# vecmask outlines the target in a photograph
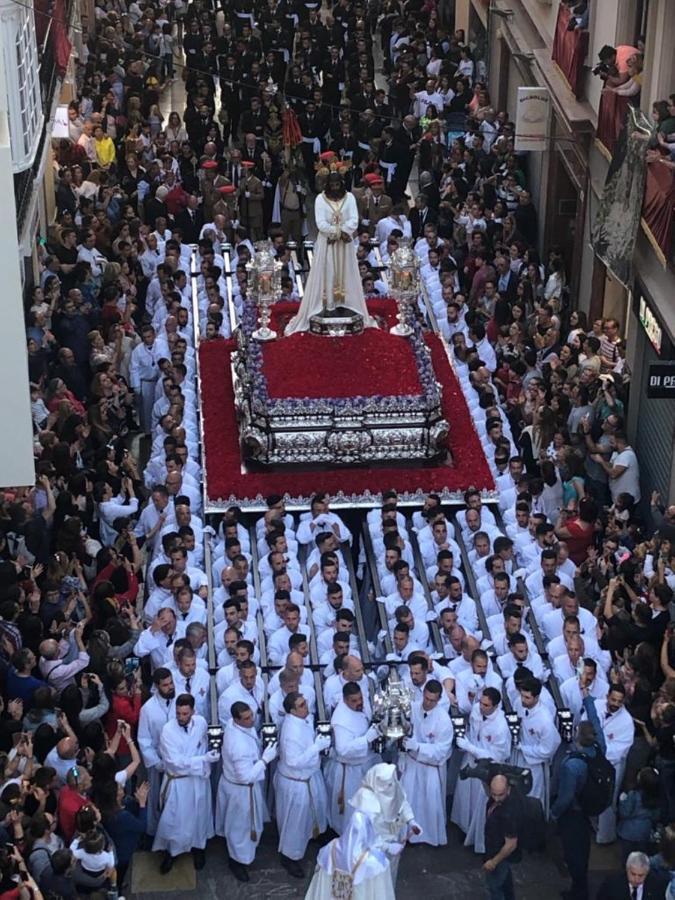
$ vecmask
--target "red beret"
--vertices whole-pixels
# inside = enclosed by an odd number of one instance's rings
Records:
[[[241,162],[241,166],[246,169],[250,169],[255,167],[255,163],[249,160],[245,160]]]
[[[380,175],[376,173],[369,173],[364,176],[363,180],[367,185],[372,186],[372,185],[382,181],[382,179]]]
[[[236,187],[231,184],[227,184],[218,188],[218,190],[221,194],[230,195],[236,193]]]
[[[216,160],[208,159],[201,163],[201,168],[207,170],[213,170],[218,168],[218,163]]]
[[[324,152],[320,154],[320,160],[326,162],[330,161],[336,158],[335,152],[331,150]]]

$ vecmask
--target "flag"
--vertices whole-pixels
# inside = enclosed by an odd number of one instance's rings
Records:
[[[640,223],[646,177],[646,157],[649,139],[653,133],[653,125],[638,108],[631,106],[628,110],[626,123],[616,142],[592,233],[592,242],[594,251],[616,278],[625,286],[629,286],[635,244]]]

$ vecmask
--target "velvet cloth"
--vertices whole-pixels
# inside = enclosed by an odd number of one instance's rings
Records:
[[[663,254],[665,260],[670,260],[672,253],[673,225],[673,216],[675,209],[675,171],[659,162],[653,162],[648,165],[642,212],[643,221],[648,229],[653,240]]]
[[[431,351],[433,367],[442,389],[442,410],[451,427],[448,441],[454,465],[428,466],[412,462],[409,467],[354,467],[302,472],[242,472],[242,466],[230,368],[230,356],[235,344],[229,341],[203,342],[199,348],[200,360],[206,479],[209,499],[213,501],[233,497],[251,499],[279,491],[294,496],[308,496],[320,488],[332,494],[378,492],[391,488],[402,491],[464,490],[470,486],[492,490],[494,483],[460,385],[449,363],[443,344],[434,334],[427,334],[426,339]],[[352,359],[353,339],[316,338],[325,345],[334,340],[346,342],[342,367],[353,375],[353,396],[373,391],[360,360]],[[293,359],[293,371],[306,371],[307,385],[302,395],[306,397],[316,368],[316,351],[304,352],[306,336],[300,335]],[[371,315],[381,317],[383,323],[395,321],[395,304],[390,300],[367,301]],[[390,387],[396,385],[399,374],[385,360],[382,369],[391,375]],[[290,304],[286,311],[279,303],[275,309],[275,316],[294,314],[298,304]],[[268,380],[269,391],[277,396],[282,388]],[[279,354],[292,337],[278,342]]]
[[[581,99],[583,95],[583,68],[588,49],[589,39],[588,31],[582,30],[567,31],[571,15],[570,9],[561,2],[559,8],[553,43],[552,58],[563,74],[576,98]]]
[[[626,121],[626,115],[629,105],[629,98],[619,95],[612,91],[604,91],[601,96],[598,117],[598,124],[596,134],[597,139],[609,152],[613,153],[616,141],[620,132]]]

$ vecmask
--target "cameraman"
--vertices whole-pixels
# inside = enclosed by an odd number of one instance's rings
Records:
[[[615,48],[610,45],[604,45],[599,52],[599,62],[593,70],[593,74],[601,78],[604,82],[606,87],[618,87],[629,80],[628,62],[631,57],[639,54],[639,49],[629,45],[620,45]]]

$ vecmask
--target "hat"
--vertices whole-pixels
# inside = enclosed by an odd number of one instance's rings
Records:
[[[218,161],[211,159],[207,159],[201,164],[201,168],[205,170],[213,170],[218,168]]]
[[[218,188],[218,190],[221,194],[228,195],[234,194],[236,191],[236,187],[231,184],[226,184]]]
[[[241,163],[242,168],[249,169],[251,169],[255,167],[255,163],[253,161],[247,160],[243,160]]]
[[[324,152],[320,154],[320,160],[326,162],[330,162],[336,158],[336,154],[334,151],[330,150]]]
[[[383,183],[383,180],[379,174],[375,173],[369,173],[364,176],[363,180],[368,186],[372,186],[378,183]]]

